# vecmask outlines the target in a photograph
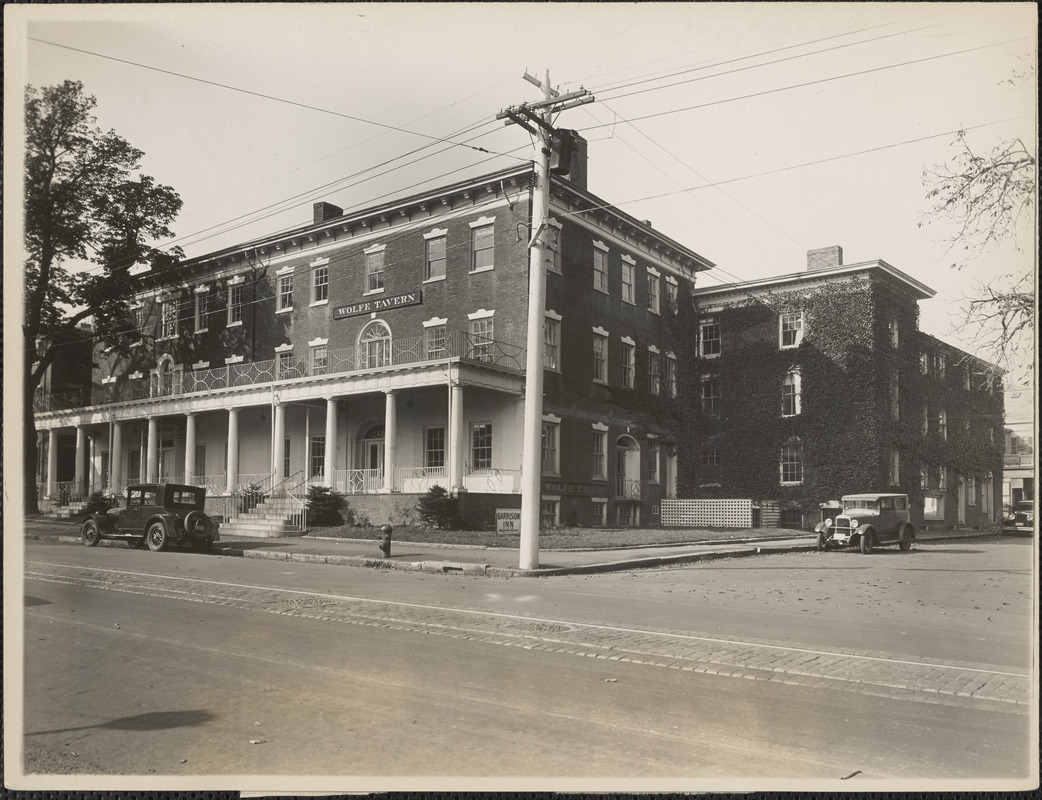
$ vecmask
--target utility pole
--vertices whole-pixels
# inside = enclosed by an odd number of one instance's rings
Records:
[[[519,555],[519,568],[533,569],[539,566],[539,530],[541,506],[541,465],[543,389],[544,380],[544,335],[546,284],[545,233],[549,224],[551,156],[557,145],[558,151],[570,149],[569,133],[559,133],[551,124],[553,113],[594,101],[594,97],[584,89],[564,95],[551,88],[548,70],[542,81],[526,73],[523,78],[543,90],[543,100],[506,109],[497,115],[497,119],[507,118],[507,125],[518,124],[533,135],[535,150],[535,184],[532,203],[532,235],[528,245],[530,251],[523,437],[521,489],[521,525]],[[561,171],[568,172],[566,163]]]

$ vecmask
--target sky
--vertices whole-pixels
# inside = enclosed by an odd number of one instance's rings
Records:
[[[1032,269],[1036,259],[1034,230],[958,272],[948,267],[960,254],[950,249],[951,224],[929,219],[923,170],[953,157],[956,130],[981,152],[1013,137],[1036,143],[1036,78],[1009,79],[1034,68],[1038,25],[1034,3],[953,3],[264,4],[5,6],[5,93],[17,114],[20,83],[43,86],[76,79],[98,100],[97,120],[145,152],[142,170],[177,190],[184,202],[173,240],[192,256],[311,221],[313,202],[323,200],[351,209],[530,160],[529,134],[495,119],[498,111],[542,96],[522,75],[548,76],[561,93],[586,88],[597,102],[563,112],[555,124],[577,130],[589,141],[589,190],[719,265],[698,279],[701,286],[801,271],[809,249],[840,244],[846,263],[882,259],[938,291],[922,304],[921,329],[976,353],[958,312],[960,298],[1005,273]]]

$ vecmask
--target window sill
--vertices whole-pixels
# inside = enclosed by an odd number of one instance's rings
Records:
[[[631,300],[624,297],[623,296],[622,301],[622,302],[629,305],[634,306],[636,305],[635,300]]]
[[[276,311],[276,315],[283,314],[291,313],[294,309],[291,305],[290,307],[283,308]]]
[[[607,296],[611,294],[608,289],[602,288],[595,285],[593,287],[594,291],[601,293]]]
[[[363,292],[363,297],[368,296],[385,293],[385,288],[381,288],[370,290]]]
[[[322,300],[313,301],[309,305],[309,307],[314,307],[328,305],[328,299],[324,299]]]
[[[469,274],[475,274],[485,272],[494,271],[494,265],[490,266],[482,267],[475,269],[471,269]]]
[[[594,378],[592,382],[595,384],[607,386],[609,383],[605,380]]]
[[[159,342],[175,341],[179,338],[176,334],[171,336],[159,337],[154,341]]]
[[[441,275],[443,276],[438,276],[430,278],[425,279],[422,283],[424,284],[428,284],[437,282],[441,282],[446,280],[446,275]]]
[[[199,328],[194,331],[195,335],[206,333],[210,332],[208,328]]]
[[[781,481],[779,485],[785,487],[788,486],[802,486],[804,481]]]
[[[547,371],[559,374],[561,373],[561,368],[558,366],[550,366],[544,364],[544,370]]]
[[[608,482],[608,477],[601,475],[596,475],[591,477],[591,480],[606,483]]]
[[[650,309],[647,309],[648,313],[653,314],[657,316],[661,316],[661,312],[657,310],[649,308]]]
[[[239,320],[239,321],[227,323],[227,328],[238,327],[242,326],[243,324],[242,320]]]

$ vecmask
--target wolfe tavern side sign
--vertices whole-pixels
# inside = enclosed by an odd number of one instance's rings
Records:
[[[333,318],[338,319],[406,306],[422,304],[422,291],[416,291],[388,297],[379,297],[347,305],[334,307]]]

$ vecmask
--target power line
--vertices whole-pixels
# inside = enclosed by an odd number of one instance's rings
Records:
[[[428,139],[438,143],[445,143],[486,153],[490,152],[482,148],[411,130],[300,102],[230,85],[112,56],[41,39],[31,36],[27,38],[31,41],[129,65],[180,78],[244,94],[359,122]]]
[[[777,64],[844,49],[925,30],[935,26],[926,26],[918,28],[905,30],[813,51],[808,53],[803,53],[708,75],[650,88],[645,91],[655,91],[676,86]],[[668,78],[674,76],[739,62],[762,55],[767,55],[847,35],[839,35],[783,47],[749,56],[745,56],[683,70],[657,77],[648,78],[597,90],[599,94]],[[623,94],[612,97],[613,100],[641,93],[644,91]]]
[[[665,116],[733,102],[771,95],[777,93],[818,85],[848,78],[861,76],[964,54],[994,47],[1002,46],[1021,39],[993,43],[976,47],[868,69],[776,88],[675,109],[647,114],[629,119],[633,122]],[[586,130],[607,127],[606,123],[582,129]],[[648,89],[631,94],[643,93],[654,90]]]

